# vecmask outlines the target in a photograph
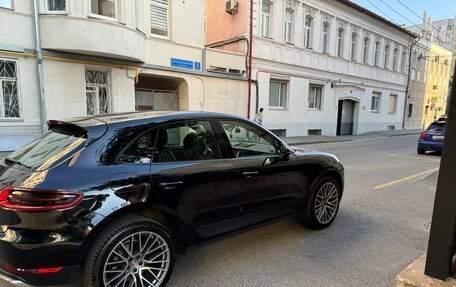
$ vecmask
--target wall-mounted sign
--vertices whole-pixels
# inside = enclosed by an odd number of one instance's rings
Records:
[[[193,61],[183,60],[184,59],[171,58],[171,66],[174,67],[184,68],[189,69],[193,69],[194,65]]]
[[[199,62],[195,62],[187,60],[175,58],[171,58],[171,66],[174,67],[196,70],[201,70],[201,63]]]

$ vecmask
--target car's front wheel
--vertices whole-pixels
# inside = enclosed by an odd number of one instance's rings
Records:
[[[175,260],[175,254],[173,241],[170,233],[165,226],[148,218],[140,216],[132,215],[118,220],[109,225],[106,229],[97,239],[90,251],[85,262],[83,273],[83,282],[85,287],[106,286],[104,287],[125,286],[134,287],[153,286],[157,287],[165,286],[171,275]]]
[[[327,176],[320,179],[315,185],[308,198],[306,208],[303,213],[302,220],[305,226],[314,229],[322,229],[328,227],[335,219],[339,209],[340,197],[341,194],[339,185],[334,178]]]

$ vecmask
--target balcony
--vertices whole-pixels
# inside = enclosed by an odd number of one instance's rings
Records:
[[[54,15],[43,15],[41,18],[41,25],[42,47],[46,49],[97,56],[114,58],[139,62],[144,62],[145,58],[145,38],[144,34],[115,21],[101,19],[91,18]]]

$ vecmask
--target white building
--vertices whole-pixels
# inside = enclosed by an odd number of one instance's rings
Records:
[[[204,48],[204,17],[205,5],[203,0],[182,1],[170,0],[36,0],[32,1],[14,0],[0,0],[0,151],[13,150],[40,134],[45,123],[41,118],[40,99],[44,99],[43,119],[57,119],[110,112],[119,112],[139,110],[205,110],[226,112],[247,115],[246,78],[246,60],[243,54]],[[33,7],[34,1],[39,12],[38,25],[41,31],[39,38],[43,52],[43,92],[41,98],[37,70],[37,51]]]
[[[253,70],[252,77],[258,88],[258,97],[252,96],[250,115],[255,115],[255,110],[264,107],[264,125],[278,134],[287,136],[352,134],[391,129],[402,129],[404,114],[408,69],[409,47],[415,39],[414,34],[347,0],[254,0],[253,9]],[[233,14],[230,23],[224,10],[219,9],[217,17],[208,17],[208,26],[218,30],[223,25],[217,22],[224,21],[225,29],[229,29],[233,22],[248,23],[248,0],[239,0],[238,14]],[[235,50],[231,44],[218,49]],[[219,37],[218,41],[230,41]],[[257,92],[253,87],[253,96]]]

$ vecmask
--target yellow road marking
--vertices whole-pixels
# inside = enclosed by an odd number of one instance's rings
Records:
[[[425,171],[409,176],[396,180],[385,183],[380,185],[374,186],[374,189],[380,189],[393,185],[397,184],[402,182],[409,181],[418,177],[423,176],[427,174],[430,174],[439,170],[439,168],[436,168],[432,169]]]

